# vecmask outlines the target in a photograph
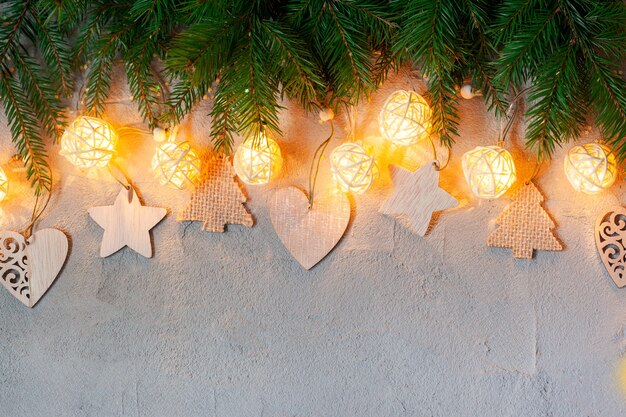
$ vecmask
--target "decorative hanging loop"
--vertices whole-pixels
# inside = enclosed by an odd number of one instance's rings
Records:
[[[315,188],[319,171],[321,161],[324,153],[327,147],[334,135],[334,125],[333,121],[334,117],[334,113],[331,109],[327,109],[319,113],[320,123],[329,122],[331,128],[331,132],[328,138],[319,145],[315,152],[309,173],[309,210],[313,207]]]
[[[39,220],[46,209],[50,201],[51,197],[51,190],[46,190],[46,196],[44,199],[40,194],[36,194],[31,219],[29,223],[22,233],[28,244],[28,240],[32,235],[35,224]],[[52,178],[51,180],[50,187],[52,187]]]

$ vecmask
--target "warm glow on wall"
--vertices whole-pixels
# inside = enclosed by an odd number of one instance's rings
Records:
[[[330,164],[333,177],[340,189],[345,192],[351,191],[357,194],[363,194],[371,185],[378,172],[378,169],[373,157],[365,149],[362,145],[352,142],[347,142],[335,148],[330,155]]]
[[[0,201],[2,201],[7,198],[9,185],[7,176],[3,168],[1,166],[0,168]]]
[[[82,116],[74,120],[67,128],[61,138],[61,149],[60,154],[66,157],[75,166],[81,168],[101,168],[106,166],[112,158],[115,152],[115,148],[118,138],[117,134],[112,126],[107,122],[101,119],[92,117]]]
[[[410,91],[399,90],[391,94],[385,103],[380,113],[379,120],[379,127],[381,134],[392,142],[397,145],[406,146],[412,145],[429,137],[431,110],[425,99],[420,95],[414,92]]]
[[[251,137],[246,139],[237,149],[234,156],[233,166],[237,175],[244,183],[252,185],[262,185],[267,184],[277,176],[282,166],[282,156],[277,142],[262,133],[257,139]]]
[[[170,141],[159,144],[156,149],[151,162],[151,167],[155,177],[161,185],[166,185],[172,188],[178,189],[182,189],[196,181],[200,175],[201,169],[200,159],[195,151],[191,146],[189,142],[178,143]]]
[[[596,194],[609,187],[616,181],[617,173],[616,158],[606,146],[596,143],[589,143],[589,144],[574,146],[569,150],[564,162],[564,167],[565,173],[571,185],[578,191],[591,195]]]
[[[465,178],[473,194],[477,197],[485,199],[490,199],[497,198],[504,194],[513,184],[516,180],[516,175],[515,166],[511,154],[503,148],[498,146],[479,146],[464,154],[462,158],[462,166]]]

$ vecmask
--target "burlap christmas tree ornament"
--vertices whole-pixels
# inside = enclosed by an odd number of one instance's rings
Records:
[[[563,249],[561,242],[555,237],[553,230],[556,226],[542,206],[543,196],[532,182],[529,183],[517,191],[512,202],[500,215],[495,221],[501,226],[488,236],[487,243],[490,247],[512,248],[514,258],[532,259],[534,250],[546,250],[559,251]]]
[[[235,177],[235,173],[229,158],[223,155],[214,155],[204,164],[205,168],[202,179],[197,185],[186,208],[179,215],[177,221],[203,221],[203,230],[211,232],[225,232],[225,224],[241,224],[251,228],[253,224],[253,218],[244,205],[246,198],[239,183]]]

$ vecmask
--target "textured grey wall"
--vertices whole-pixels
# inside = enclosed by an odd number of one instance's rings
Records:
[[[602,208],[623,201],[623,183],[594,198],[572,192],[562,172],[562,151],[537,181],[547,198],[546,206],[559,224],[558,234],[567,247],[563,253],[539,252],[533,261],[513,260],[509,250],[486,248],[484,241],[509,196],[491,202],[472,199],[461,175],[459,155],[476,145],[495,143],[498,128],[479,100],[461,101],[461,137],[441,178],[445,188],[462,201],[461,208],[444,213],[424,240],[409,233],[401,224],[376,212],[391,190],[386,166],[372,191],[353,199],[353,220],[335,251],[310,272],[304,271],[288,254],[273,231],[266,207],[267,189],[248,187],[249,207],[257,222],[252,230],[232,225],[225,234],[203,233],[198,223],[186,225],[175,221],[175,215],[185,204],[189,194],[160,187],[152,179],[147,167],[155,142],[126,130],[120,148],[120,163],[136,182],[146,204],[166,206],[171,214],[152,231],[156,257],[148,261],[127,249],[103,260],[97,257],[102,231],[86,214],[89,206],[111,204],[120,188],[106,173],[81,173],[53,154],[58,191],[41,226],[58,226],[71,236],[71,253],[61,276],[40,303],[30,311],[4,291],[0,291],[0,416],[354,416],[523,417],[625,416],[626,397],[619,387],[616,375],[626,348],[626,292],[617,289],[602,269],[593,241],[593,222]],[[284,176],[271,187],[290,184],[305,185],[308,165],[316,145],[324,139],[328,129],[293,105],[281,117],[285,136],[279,140],[285,159]],[[2,205],[1,228],[22,229],[30,206],[30,192],[17,163],[7,167],[12,183],[11,199]],[[114,86],[107,118],[117,125],[142,126],[121,75]],[[404,75],[398,75],[358,111],[360,137],[377,132],[377,113],[389,91],[410,84]],[[199,147],[207,147],[209,102],[204,104],[190,117],[183,130]],[[534,168],[527,156],[517,147],[514,153],[522,179]],[[2,164],[10,157],[9,134],[2,119]],[[583,140],[594,140],[598,134],[592,130]],[[340,128],[335,145],[345,137]]]

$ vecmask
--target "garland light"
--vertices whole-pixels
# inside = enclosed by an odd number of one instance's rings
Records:
[[[362,194],[368,190],[378,173],[378,169],[373,156],[368,153],[362,145],[352,142],[346,142],[333,150],[330,156],[330,161],[331,171],[334,179],[340,189],[345,192],[351,191],[357,194]]]
[[[413,145],[429,137],[431,124],[430,120],[432,112],[426,100],[420,95],[412,91],[398,90],[390,95],[383,106],[379,116],[379,128],[382,135],[396,145],[407,146]]]
[[[504,194],[513,184],[516,180],[516,175],[515,166],[511,154],[506,150],[499,146],[479,146],[465,153],[462,158],[462,166],[465,178],[473,194],[478,198],[487,199],[497,198]]]
[[[188,141],[176,142],[176,128],[173,129],[166,140],[157,146],[151,162],[151,168],[158,182],[171,188],[178,189],[183,189],[188,185],[193,183],[199,178],[201,171],[201,162],[196,152]],[[161,129],[155,129],[155,138],[159,138]]]
[[[617,168],[616,159],[613,153],[606,146],[596,143],[573,146],[569,151],[564,161],[564,167],[565,173],[570,183],[575,190],[581,192],[591,195],[596,194],[608,188],[615,182],[617,175]]]
[[[111,124],[101,119],[87,116],[80,116],[73,121],[67,128],[63,134],[61,140],[61,149],[60,154],[64,156],[75,166],[81,168],[103,168],[109,163],[114,154],[118,136]]]
[[[5,200],[8,194],[9,184],[7,176],[3,168],[1,166],[0,169],[0,201],[1,201]]]
[[[276,141],[268,137],[265,133],[261,133],[257,138],[251,137],[247,138],[237,149],[234,156],[233,166],[237,175],[244,183],[252,185],[263,185],[267,184],[276,177],[282,166],[283,161],[279,147]]]

